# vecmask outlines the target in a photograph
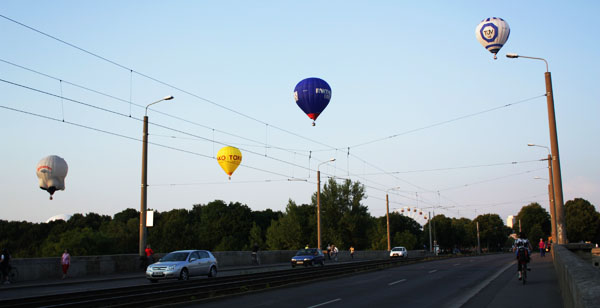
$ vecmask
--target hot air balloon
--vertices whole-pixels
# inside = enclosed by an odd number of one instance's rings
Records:
[[[307,78],[299,82],[294,89],[294,97],[297,104],[307,116],[313,120],[312,126],[315,126],[315,122],[317,118],[327,106],[331,98],[331,89],[328,83],[321,79],[313,77]]]
[[[44,190],[48,191],[50,195],[50,200],[52,200],[54,192],[58,190],[64,190],[65,188],[64,180],[67,174],[68,170],[68,166],[65,160],[58,156],[54,155],[50,155],[40,160],[37,166],[36,171],[37,176],[39,180],[39,187]]]
[[[219,164],[224,171],[229,175],[229,179],[231,179],[231,176],[240,164],[242,160],[242,156],[241,152],[238,148],[227,146],[220,149],[217,154],[217,159]]]
[[[510,33],[510,29],[507,22],[500,18],[493,17],[482,20],[476,28],[475,33],[478,40],[487,50],[494,54],[494,59],[497,59],[496,54],[503,46],[506,42],[508,38]]]

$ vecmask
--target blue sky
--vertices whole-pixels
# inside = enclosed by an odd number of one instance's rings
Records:
[[[390,187],[390,208],[415,207],[449,216],[473,218],[481,213],[498,213],[504,219],[532,201],[548,208],[546,163],[537,161],[547,155],[546,149],[527,147],[527,143],[550,146],[544,83],[545,66],[541,61],[505,58],[507,51],[547,59],[552,73],[565,202],[580,196],[597,206],[600,202],[600,168],[597,162],[600,106],[596,93],[599,41],[594,38],[594,21],[600,5],[593,1],[506,1],[500,2],[324,1],[168,1],[4,1],[0,11],[0,80],[0,117],[4,134],[0,188],[2,219],[41,222],[54,215],[93,212],[112,215],[126,208],[139,209],[140,200],[142,107],[169,94],[176,98],[150,107],[150,141],[164,146],[149,146],[148,207],[161,211],[201,204],[217,199],[245,203],[254,210],[284,210],[289,198],[299,204],[308,203],[316,188],[316,165],[334,157],[334,162],[320,166],[322,178],[351,179],[366,184],[367,199],[363,202],[374,216],[385,215],[385,193]],[[295,83],[307,77],[320,77],[332,87],[332,100],[314,128],[292,99]],[[65,191],[56,192],[53,202],[37,186],[34,167],[42,157],[52,154],[65,158],[69,165]],[[504,18],[510,25],[511,35],[496,60],[475,40],[475,28],[482,19],[495,16]],[[241,148],[244,161],[229,181],[213,156],[225,143]],[[113,62],[113,64],[6,19],[14,20]],[[56,119],[51,121],[25,112]],[[104,108],[100,110],[73,101]],[[112,134],[80,127],[92,127]]]

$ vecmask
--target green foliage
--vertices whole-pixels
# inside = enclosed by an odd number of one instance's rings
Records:
[[[501,249],[504,245],[509,234],[508,230],[506,229],[502,220],[499,215],[495,214],[486,214],[477,216],[473,221],[473,225],[476,227],[477,221],[479,224],[480,242],[482,249],[485,248],[489,251],[497,251]]]
[[[322,243],[324,247],[328,243],[333,244],[340,248],[347,248],[353,245],[357,249],[364,249],[369,246],[368,231],[371,226],[372,220],[367,207],[361,204],[365,194],[364,186],[358,182],[353,182],[350,180],[345,180],[342,184],[338,184],[332,177],[324,186],[320,196],[321,210],[321,225]],[[317,194],[312,195],[312,204],[316,209],[317,203]]]
[[[519,219],[521,223],[521,230],[528,236],[532,229],[535,225],[539,225],[543,234],[543,238],[549,236],[551,232],[551,228],[550,217],[549,213],[537,203],[534,202],[526,206],[522,207],[520,211],[517,216],[517,223],[513,227],[518,234],[519,228]]]
[[[567,230],[567,237],[570,242],[590,241],[596,243],[600,242],[600,213],[597,212],[594,206],[588,201],[577,197],[576,199],[567,201],[565,204],[565,221]]]
[[[408,250],[412,250],[417,248],[417,236],[407,230],[404,230],[404,231],[396,233],[393,238],[392,246],[403,246]]]
[[[270,227],[267,230],[266,240],[268,248],[272,250],[294,250],[303,247],[308,243],[312,248],[317,246],[316,240],[317,236],[316,223],[316,207],[309,205],[304,205],[298,206],[291,200],[289,200],[286,211],[280,219],[272,222]]]

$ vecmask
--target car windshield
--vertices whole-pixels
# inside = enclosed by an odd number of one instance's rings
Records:
[[[173,261],[184,261],[186,260],[189,253],[187,252],[172,252],[163,257],[160,261],[164,262]]]
[[[298,256],[305,255],[312,255],[316,254],[317,249],[311,248],[313,249],[300,249],[297,253],[296,255]]]
[[[397,248],[393,248],[392,251],[401,251],[404,249],[401,247],[395,247]]]

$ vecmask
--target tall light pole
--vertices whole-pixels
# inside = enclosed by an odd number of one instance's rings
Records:
[[[399,188],[401,187],[395,187],[387,190],[386,191],[386,212],[387,232],[387,250],[390,251],[391,249],[390,232],[389,213],[389,200],[388,193],[390,190],[394,190]]]
[[[147,113],[148,107],[159,102],[173,99],[173,96],[167,96],[146,106],[144,119],[143,120],[143,138],[142,161],[141,197],[140,214],[139,237],[139,256],[145,256],[146,237],[147,233],[146,222],[147,198],[147,166],[148,122],[148,118]]]
[[[549,202],[551,218],[551,234],[553,243],[557,242],[556,216],[556,208],[554,200],[554,187],[552,177],[552,157],[550,153],[550,149],[548,147],[529,143],[528,146],[532,146],[546,148],[548,151],[548,157],[541,160],[547,160],[548,162],[549,177],[548,179],[549,183],[548,186],[549,198]]]
[[[318,249],[321,250],[321,228],[320,209],[320,190],[321,192],[320,186],[321,188],[320,181],[320,174],[319,167],[324,164],[335,161],[336,160],[335,158],[331,158],[330,160],[318,164],[317,169],[317,180],[318,184],[317,197],[317,217],[318,245]]]
[[[548,63],[545,59],[541,58],[524,56],[513,53],[509,53],[505,56],[509,58],[524,58],[544,61],[546,65],[545,79],[547,103],[549,125],[551,148],[552,170],[552,178],[554,189],[554,202],[556,214],[556,223],[558,240],[558,244],[564,244],[568,243],[565,222],[565,216],[563,198],[561,173],[560,164],[558,143],[554,104],[551,78],[551,74],[548,69]]]

